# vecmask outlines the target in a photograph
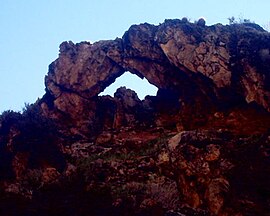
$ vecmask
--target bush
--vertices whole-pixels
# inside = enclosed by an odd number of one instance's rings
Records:
[[[44,116],[39,106],[35,104],[29,105],[27,104],[21,113],[16,112],[12,111],[4,111],[0,117],[0,153],[8,158],[10,164],[11,152],[13,155],[17,152],[26,152],[30,153],[29,162],[28,164],[30,168],[38,168],[45,163],[55,167],[61,170],[65,167],[65,161],[63,155],[60,151],[58,144],[59,144],[59,134],[57,126],[53,120]],[[7,160],[3,162],[3,166],[7,166]]]
[[[251,23],[255,23],[253,22],[249,19],[241,18],[236,19],[233,15],[232,17],[230,17],[228,18],[229,22],[230,25],[235,24],[242,24]]]
[[[8,148],[7,144],[8,144],[10,138],[9,134],[11,130],[11,128],[19,122],[21,118],[21,114],[20,113],[9,110],[4,112],[0,115],[0,180],[3,179],[11,179],[15,176],[12,170],[12,160],[13,156],[12,153]]]
[[[16,125],[20,120],[21,118],[21,114],[19,112],[15,112],[11,110],[7,110],[9,111],[4,111],[0,116],[0,136],[4,136],[8,134],[12,125]]]
[[[14,146],[17,151],[23,151],[30,152],[30,164],[29,164],[31,168],[38,168],[44,162],[50,164],[50,165],[62,170],[65,165],[65,161],[63,156],[59,149],[58,145],[60,140],[59,138],[60,134],[57,127],[55,123],[52,119],[48,118],[43,115],[39,106],[34,104],[32,105],[26,105],[22,113],[22,117],[19,123],[19,129],[20,133],[14,141]]]

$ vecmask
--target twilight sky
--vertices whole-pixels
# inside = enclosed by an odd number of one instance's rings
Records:
[[[168,0],[164,1],[146,0],[43,0],[1,0],[0,15],[0,26],[1,30],[0,37],[0,113],[6,109],[21,110],[25,103],[34,103],[36,99],[44,94],[44,77],[47,73],[49,64],[57,58],[59,49],[59,44],[63,41],[71,40],[76,43],[82,41],[95,41],[107,39],[114,39],[122,36],[127,29],[133,24],[137,24],[147,22],[153,24],[163,23],[164,19],[188,17],[193,21],[201,17],[206,19],[207,25],[211,25],[217,23],[228,24],[228,17],[246,18],[259,24],[264,27],[270,23],[270,16],[269,12],[270,4],[270,0],[203,0]],[[153,94],[154,89],[145,87],[146,81],[134,84],[134,77],[126,75],[118,78],[116,85],[125,85],[135,90],[142,99],[144,94]]]

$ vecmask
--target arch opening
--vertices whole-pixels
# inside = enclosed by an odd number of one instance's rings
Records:
[[[127,71],[122,75],[116,79],[114,83],[113,83],[104,90],[103,92],[99,93],[99,96],[109,95],[113,97],[117,89],[121,87],[125,87],[130,89],[136,92],[140,100],[143,100],[147,95],[156,96],[158,89],[157,87],[149,83],[147,79],[145,78],[142,79],[136,75],[133,74]]]

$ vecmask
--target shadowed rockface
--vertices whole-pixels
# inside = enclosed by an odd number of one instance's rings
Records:
[[[119,39],[97,42],[93,44],[86,42],[77,43],[65,42],[61,43],[59,56],[49,67],[49,72],[45,79],[46,94],[34,104],[28,107],[21,113],[7,111],[0,116],[0,214],[7,215],[161,215],[171,216],[216,215],[222,216],[235,215],[268,215],[270,210],[270,160],[270,34],[254,23],[206,26],[203,20],[191,24],[184,18],[180,20],[168,20],[157,26],[146,24],[134,25]],[[140,100],[135,92],[125,87],[120,87],[113,96],[97,96],[118,77],[128,71],[147,80],[158,88],[157,96],[146,96],[144,100]]]

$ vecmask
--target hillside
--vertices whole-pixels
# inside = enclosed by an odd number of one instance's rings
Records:
[[[270,60],[270,34],[254,23],[241,23],[224,26],[220,24],[207,26],[202,18],[193,24],[185,18],[181,20],[168,20],[157,26],[148,24],[132,25],[121,38],[93,43],[83,42],[76,44],[70,41],[61,43],[59,57],[50,66],[45,80],[46,94],[34,104],[26,106],[22,113],[6,111],[0,117],[0,215],[163,215],[170,216],[183,215],[187,216],[196,215],[269,215],[270,207]],[[123,74],[129,72],[146,79],[158,88],[157,96],[146,96],[144,100],[140,100],[135,92],[122,86],[115,92],[114,97],[98,95]]]

